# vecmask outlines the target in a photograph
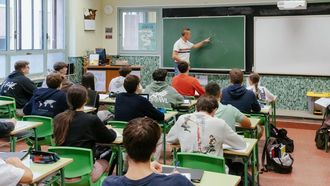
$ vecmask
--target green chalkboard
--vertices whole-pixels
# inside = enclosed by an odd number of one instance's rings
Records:
[[[182,29],[186,27],[191,28],[192,37],[190,41],[193,43],[199,42],[211,36],[211,42],[205,45],[201,48],[191,50],[190,60],[191,68],[197,70],[229,70],[233,68],[237,68],[245,70],[245,16],[227,16],[225,17],[205,17],[183,18],[163,18],[163,67],[168,67],[173,68],[174,63],[172,57],[173,45],[181,36]]]

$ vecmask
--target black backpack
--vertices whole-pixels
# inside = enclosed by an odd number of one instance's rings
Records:
[[[275,125],[270,124],[270,136],[276,138],[278,142],[284,144],[286,147],[286,152],[288,153],[292,153],[294,150],[294,141],[287,136],[287,130],[285,129],[279,129],[274,126]]]
[[[316,131],[315,139],[316,147],[323,150],[325,149],[326,142],[326,138],[328,137],[328,141],[330,141],[330,104],[326,109],[324,115],[321,127]]]
[[[272,171],[283,174],[287,174],[292,172],[292,167],[294,160],[290,154],[284,151],[285,145],[279,142],[278,139],[274,138],[275,137],[270,137],[266,142],[263,150],[262,157],[262,164],[263,166],[262,171],[265,172]]]

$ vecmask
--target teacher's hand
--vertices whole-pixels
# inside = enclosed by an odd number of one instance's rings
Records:
[[[209,40],[212,38],[208,37],[207,39],[203,40],[203,43],[207,43],[211,41]]]

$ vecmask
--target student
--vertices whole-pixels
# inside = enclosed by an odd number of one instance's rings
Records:
[[[14,130],[16,124],[16,120],[14,119],[9,119],[7,120],[0,120],[0,138],[3,137],[5,137],[10,134],[10,132]]]
[[[152,76],[154,81],[149,85],[146,87],[143,93],[148,94],[149,94],[149,97],[150,101],[155,107],[160,108],[172,108],[173,105],[175,107],[183,103],[184,99],[184,97],[178,93],[175,89],[167,84],[165,80],[167,75],[167,70],[163,69],[158,69],[153,72]]]
[[[160,137],[161,130],[157,122],[147,117],[137,118],[130,121],[126,127],[123,132],[123,144],[125,149],[128,155],[127,157],[128,161],[128,170],[125,176],[110,176],[103,182],[103,186],[124,186],[128,185],[141,186],[157,186],[178,185],[182,186],[193,185],[190,181],[183,176],[179,174],[173,174],[168,176],[161,174],[156,174],[160,171],[156,171],[152,168],[153,166],[150,162],[152,153],[155,151],[157,143]]]
[[[5,162],[4,160],[0,158],[0,185],[3,186],[15,186],[18,184],[29,184],[31,183],[33,178],[33,174],[31,170],[23,164],[19,158],[15,157],[8,157]]]
[[[239,69],[232,69],[229,74],[231,85],[224,89],[223,88],[221,103],[225,105],[230,104],[238,109],[242,112],[245,113],[258,112],[262,109],[261,108],[254,94],[251,90],[247,90],[244,85],[243,87],[242,85],[243,79],[243,72]]]
[[[95,91],[95,79],[93,73],[87,72],[83,75],[81,84],[87,89],[88,95],[88,100],[86,104],[88,106],[95,107],[97,109],[95,113],[96,113],[99,107],[99,95],[97,91]]]
[[[5,79],[0,88],[0,95],[5,96],[7,96],[15,98],[16,102],[16,108],[17,115],[21,116],[24,115],[22,109],[24,106],[31,98],[35,89],[37,89],[36,85],[25,75],[29,74],[30,67],[29,66],[29,62],[25,61],[17,61],[15,64],[15,71],[14,71]]]
[[[217,83],[213,82],[210,82],[205,88],[206,91],[206,95],[213,96],[218,100],[219,106],[219,107],[216,112],[215,115],[217,118],[222,119],[231,127],[233,131],[236,131],[236,124],[239,123],[242,127],[247,128],[251,127],[251,123],[249,119],[242,113],[236,108],[231,105],[230,104],[226,105],[221,104],[220,99],[221,101],[221,92],[220,87]]]
[[[68,65],[64,62],[56,62],[53,66],[54,71],[52,72],[57,72],[61,74],[63,77],[62,85],[61,90],[65,92],[67,92],[68,88],[73,85],[73,83],[67,79],[67,73],[68,67],[67,69]],[[42,85],[43,88],[47,88],[47,85],[45,80]]]
[[[109,87],[109,92],[116,93],[116,94],[124,92],[126,92],[126,91],[123,85],[124,83],[125,77],[129,74],[130,74],[132,70],[130,66],[124,66],[119,69],[119,75],[121,75],[117,77],[112,79],[110,82]]]
[[[87,100],[87,91],[83,86],[79,85],[73,85],[68,89],[67,96],[67,102],[69,106],[69,110],[59,114],[54,118],[54,133],[55,141],[56,145],[63,146],[67,146],[87,148],[92,149],[95,157],[95,148],[96,143],[105,143],[110,144],[116,139],[116,135],[115,131],[107,129],[97,116],[83,112],[84,106]],[[94,183],[110,165],[106,160],[97,160],[94,165],[94,168],[92,174],[92,179]]]
[[[223,150],[222,145],[227,144],[236,149],[244,149],[246,146],[246,144],[242,137],[238,135],[226,124],[224,120],[214,117],[215,114],[218,107],[218,102],[215,97],[211,96],[203,96],[198,99],[196,107],[197,112],[189,114],[181,115],[178,119],[174,126],[172,127],[167,136],[167,142],[171,144],[175,144],[179,143],[181,146],[181,152],[196,152],[209,154],[217,156],[223,157]]]
[[[251,73],[249,76],[248,80],[249,86],[246,88],[253,91],[257,98],[257,99],[265,102],[270,103],[274,101],[275,101],[276,97],[265,87],[261,86],[259,86],[260,77],[258,73]]]
[[[155,108],[153,106],[147,99],[137,94],[140,90],[139,89],[139,85],[140,81],[138,77],[134,75],[127,75],[124,81],[124,87],[127,92],[128,93],[123,93],[117,94],[116,98],[115,109],[115,120],[122,121],[129,121],[135,118],[142,117],[146,116],[158,121],[163,121],[164,119],[164,114]]]
[[[196,90],[201,97],[205,92],[204,88],[202,87],[197,79],[191,76],[189,76],[189,64],[186,62],[179,62],[178,64],[178,68],[180,72],[180,74],[176,76],[172,79],[172,85],[181,95],[186,96],[195,96],[195,92]]]
[[[63,77],[60,73],[50,73],[46,78],[47,88],[40,88],[36,90],[35,91],[32,97],[29,102],[25,105],[23,111],[25,115],[37,115],[50,117],[54,117],[58,114],[65,111],[68,108],[66,98],[66,93],[59,89],[61,89],[61,88]]]

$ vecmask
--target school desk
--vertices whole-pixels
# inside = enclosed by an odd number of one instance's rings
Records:
[[[14,101],[10,101],[0,100],[0,106],[4,106],[9,105],[14,103]]]
[[[82,110],[86,113],[89,113],[94,111],[97,109],[95,107],[85,106],[84,105],[84,110]]]

